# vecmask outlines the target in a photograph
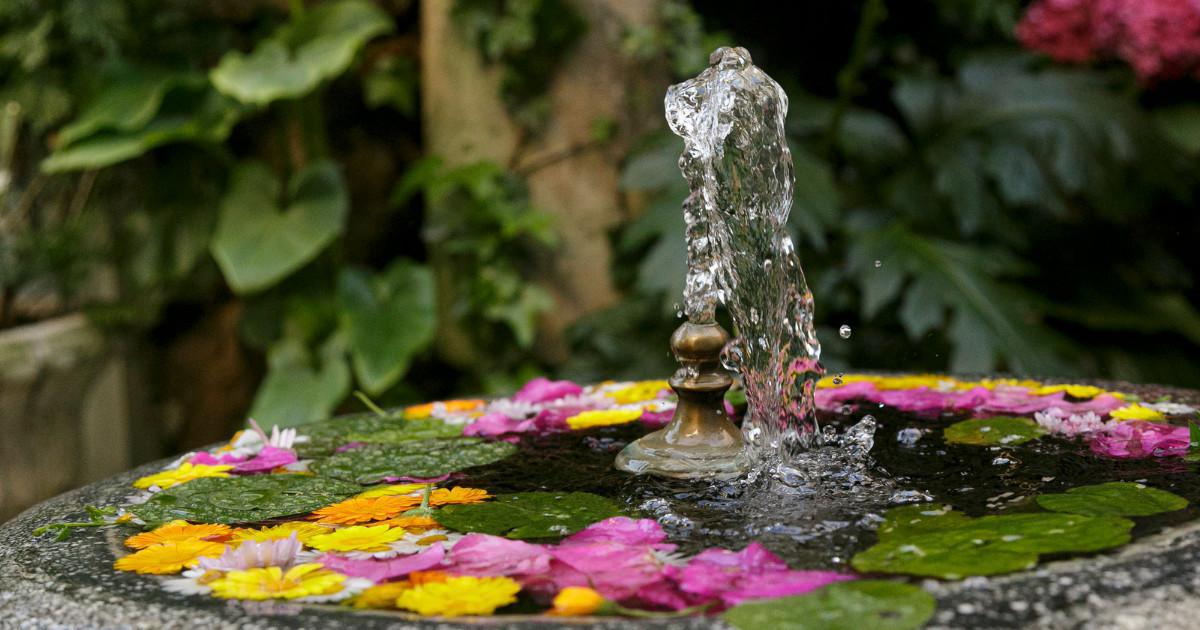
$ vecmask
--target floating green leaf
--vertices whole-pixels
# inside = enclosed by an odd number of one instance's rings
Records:
[[[349,435],[357,433],[370,433],[402,428],[407,423],[403,419],[381,417],[373,413],[363,413],[307,424],[299,432],[309,439],[296,443],[296,450],[301,457],[309,458],[326,456],[333,453],[336,448],[350,441]]]
[[[972,520],[964,514],[944,505],[917,504],[895,508],[886,512],[884,522],[878,526],[877,535],[882,539],[893,536],[898,537],[956,528]]]
[[[403,442],[399,445],[373,444],[338,453],[312,464],[311,469],[319,475],[364,484],[377,483],[389,477],[432,478],[473,467],[494,463],[508,457],[516,451],[516,447],[506,442],[487,442],[473,438],[459,438],[450,440],[424,440]]]
[[[930,529],[917,527],[881,535],[879,543],[855,556],[851,562],[856,569],[866,572],[901,573],[955,579],[975,575],[991,575],[1027,569],[1037,564],[1039,554],[1098,551],[1128,543],[1133,522],[1120,517],[1046,513],[988,516],[976,519],[943,515],[925,523]],[[941,519],[957,519],[957,526]],[[896,517],[893,522],[904,521]]]
[[[1094,516],[1144,516],[1183,509],[1189,504],[1186,499],[1170,492],[1148,487],[1140,483],[1126,482],[1111,482],[1102,484],[1072,488],[1061,494],[1048,494],[1037,496],[1037,503],[1045,509],[1057,512]]]
[[[329,340],[321,349],[315,362],[308,349],[299,340],[284,338],[274,345],[268,355],[268,372],[256,395],[249,416],[265,426],[277,425],[281,427],[297,426],[328,418],[336,406],[345,396],[350,386],[350,372],[344,357],[344,347],[337,337]]]
[[[562,537],[578,531],[601,520],[622,514],[617,505],[607,498],[584,492],[559,493],[547,492],[531,492],[498,496],[488,503],[448,506],[437,512],[436,520],[452,530],[500,535],[515,539],[536,539]]]
[[[153,495],[146,503],[129,508],[133,514],[150,524],[180,519],[196,522],[229,524],[261,521],[267,519],[306,513],[342,500],[361,491],[360,486],[319,476],[288,474],[272,474],[222,478],[201,478],[178,485]]]
[[[286,208],[279,208],[280,185],[267,166],[259,162],[245,162],[234,170],[230,187],[221,203],[217,228],[211,246],[212,252],[231,288],[238,293],[252,293],[271,286],[312,260],[343,231],[348,199],[342,177],[334,163],[327,161],[316,161],[297,172],[289,182]]]
[[[450,424],[437,419],[424,419],[422,420],[408,420],[396,427],[367,432],[361,432],[351,433],[346,436],[346,440],[352,442],[363,442],[375,444],[395,444],[420,440],[427,440],[445,438],[456,438],[461,436],[463,432],[463,426]]]
[[[377,395],[395,384],[407,371],[411,357],[427,347],[433,339],[436,325],[435,291],[432,274],[428,268],[403,259],[394,263],[375,277],[360,269],[343,269],[339,278],[338,295],[342,307],[341,320],[346,333],[355,373],[362,387],[370,394]]]
[[[832,584],[807,594],[761,601],[752,601],[735,606],[723,614],[724,621],[741,630],[757,630],[767,628],[779,630],[842,630],[848,628],[863,630],[881,629],[894,630],[908,630],[922,627],[934,613],[937,604],[932,596],[919,587],[898,582],[867,580],[858,580]]]
[[[348,68],[363,45],[371,39],[394,28],[392,21],[384,11],[371,3],[360,0],[345,0],[322,4],[306,12],[295,21],[280,28],[248,55],[235,51],[228,52],[209,76],[218,90],[247,104],[264,105],[281,98],[295,98],[307,94],[323,81],[340,75]]]
[[[944,431],[944,439],[949,443],[977,445],[1014,445],[1026,442],[1043,435],[1045,431],[1035,422],[1027,418],[1004,416],[996,416],[991,418],[964,420],[946,427]]]

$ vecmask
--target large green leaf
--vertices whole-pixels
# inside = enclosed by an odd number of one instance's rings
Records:
[[[112,113],[96,114],[94,118],[82,120],[68,128],[77,140],[61,146],[41,163],[41,169],[48,173],[101,168],[139,156],[156,147],[175,142],[219,143],[224,141],[242,113],[235,103],[213,91],[177,90],[147,122],[136,126],[131,124],[113,125],[109,119]],[[145,117],[145,108],[135,112],[134,121]],[[85,136],[84,131],[95,131]]]
[[[961,512],[955,511],[945,505],[916,504],[891,509],[885,515],[885,519],[877,529],[877,535],[882,539],[893,537],[902,537],[960,527],[968,523],[971,519]]]
[[[352,442],[363,442],[375,444],[397,444],[414,441],[461,437],[463,430],[463,426],[448,423],[435,418],[427,419],[403,420],[399,425],[372,431],[346,433],[346,440]]]
[[[300,425],[327,418],[350,389],[350,372],[344,357],[344,347],[340,339],[333,338],[326,342],[315,359],[299,340],[285,338],[272,347],[268,355],[268,369],[266,377],[258,390],[249,415],[264,426],[277,425],[284,427]]]
[[[397,445],[373,444],[341,452],[312,464],[311,469],[320,475],[363,484],[373,484],[390,477],[434,478],[473,467],[494,463],[512,455],[516,450],[515,446],[506,442],[486,442],[472,437],[446,440],[407,441]]]
[[[1001,574],[1035,567],[1040,554],[1099,551],[1128,543],[1133,522],[1120,517],[1046,513],[1002,515],[968,519],[948,513],[927,523],[928,527],[916,526],[882,535],[876,545],[854,556],[851,563],[858,571],[908,574],[955,579],[968,576]],[[948,517],[954,521],[940,521]]]
[[[348,199],[342,177],[334,163],[318,160],[295,174],[289,184],[285,209],[279,209],[280,185],[267,166],[258,162],[246,162],[235,168],[230,186],[221,204],[216,233],[211,245],[212,252],[231,288],[238,293],[251,293],[271,286],[312,260],[343,231]]]
[[[486,503],[446,506],[435,515],[439,523],[455,531],[484,533],[516,539],[537,539],[563,537],[604,519],[622,515],[617,505],[607,498],[584,492],[559,493],[547,492],[530,492],[508,495],[501,495]]]
[[[918,586],[897,582],[869,580],[858,580],[832,584],[808,594],[739,604],[722,614],[724,621],[741,630],[777,629],[782,630],[908,630],[922,627],[935,612],[936,602],[933,597]]]
[[[233,524],[255,522],[273,518],[303,514],[339,501],[361,491],[361,487],[333,479],[308,475],[272,474],[222,478],[201,478],[178,485],[153,495],[146,503],[129,508],[134,515],[151,524],[180,519],[196,522]]]
[[[346,71],[363,45],[371,39],[394,28],[392,20],[382,9],[364,0],[341,0],[320,5],[306,12],[296,22],[283,26],[248,54],[235,51],[228,52],[209,76],[218,90],[247,104],[265,105],[275,100],[295,98],[309,93],[323,81],[336,77]]]
[[[364,389],[372,395],[378,395],[396,383],[407,370],[411,357],[432,342],[436,326],[435,290],[432,275],[428,268],[401,258],[387,269],[373,278],[362,269],[344,268],[339,277],[338,292],[341,308],[341,323],[346,334],[356,376]]]
[[[129,69],[105,78],[105,87],[83,108],[78,117],[59,131],[55,140],[63,147],[95,133],[104,130],[131,132],[146,126],[158,112],[169,89],[176,85],[187,85],[194,88],[204,85],[203,76],[153,69]]]
[[[1187,499],[1170,492],[1149,487],[1143,484],[1130,482],[1111,482],[1102,484],[1072,488],[1061,494],[1045,494],[1037,497],[1037,502],[1041,507],[1056,512],[1094,516],[1144,516],[1183,509],[1188,505]]]
[[[1016,445],[1035,439],[1044,434],[1045,430],[1032,420],[1022,417],[997,416],[989,418],[964,420],[953,424],[944,429],[943,436],[947,443],[978,445]]]
[[[300,434],[306,436],[307,440],[296,443],[296,449],[299,455],[306,458],[323,457],[332,454],[336,448],[352,441],[349,436],[356,433],[372,433],[404,428],[408,422],[399,417],[383,418],[374,413],[364,413],[305,424]]]

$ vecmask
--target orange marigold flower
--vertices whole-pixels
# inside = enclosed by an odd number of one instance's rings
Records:
[[[398,581],[379,584],[369,588],[354,598],[351,603],[356,608],[384,609],[396,607],[396,601],[401,592],[411,588],[411,583],[407,581]]]
[[[558,616],[581,616],[595,614],[606,602],[605,598],[598,592],[590,588],[575,586],[568,586],[559,591],[553,601],[553,608],[548,614]]]
[[[388,519],[397,516],[407,510],[420,505],[421,501],[419,497],[401,496],[382,496],[370,498],[353,498],[316,510],[314,514],[318,522],[350,525]]]
[[[435,490],[431,493],[430,502],[430,506],[439,506],[453,504],[469,504],[480,503],[491,497],[489,493],[483,489],[460,487],[456,487],[451,489],[439,489]]]
[[[307,522],[293,521],[255,529],[237,529],[232,532],[233,542],[238,544],[248,540],[261,542],[286,539],[294,533],[300,542],[305,544],[315,536],[322,535],[330,532],[331,528],[326,526]]]
[[[151,531],[132,536],[126,539],[125,546],[136,549],[143,549],[158,544],[195,540],[222,542],[227,541],[232,530],[229,526],[221,524],[191,524],[184,520],[176,520],[165,524]]]
[[[486,402],[480,399],[465,399],[463,400],[450,400],[410,406],[404,409],[404,418],[409,419],[425,419],[431,417],[439,407],[446,412],[451,413],[469,412],[481,408]]]
[[[421,571],[410,573],[408,579],[409,584],[414,586],[428,583],[441,582],[445,582],[449,577],[447,573],[443,571],[434,570],[432,571]]]
[[[440,524],[432,518],[423,516],[402,516],[375,523],[376,524],[385,524],[395,528],[402,528],[411,533],[421,533],[432,529],[441,528]]]
[[[227,549],[225,544],[199,540],[185,540],[154,545],[117,559],[114,564],[115,569],[126,571],[134,571],[145,574],[171,574],[180,572],[186,567],[194,566],[201,557],[220,557]]]

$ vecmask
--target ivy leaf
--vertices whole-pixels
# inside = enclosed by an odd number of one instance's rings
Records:
[[[742,630],[755,630],[766,628],[785,630],[829,630],[885,628],[889,630],[910,630],[920,628],[932,617],[936,607],[936,600],[920,587],[898,582],[870,580],[856,580],[832,584],[807,594],[739,604],[723,613],[723,619],[731,625]]]
[[[506,442],[487,442],[473,438],[461,438],[450,440],[409,441],[398,445],[373,444],[338,453],[312,464],[311,469],[319,475],[362,484],[374,484],[390,477],[432,478],[477,466],[487,465],[504,459],[516,452],[516,446]]]
[[[989,446],[994,445],[1013,445],[1025,443],[1046,433],[1033,419],[1007,416],[996,416],[989,418],[964,420],[944,428],[943,437],[949,443]]]
[[[531,492],[496,496],[493,501],[479,504],[446,506],[435,515],[439,523],[455,531],[483,533],[517,539],[557,538],[574,533],[600,520],[621,515],[620,509],[610,499],[586,492],[557,493],[549,492]]]
[[[876,545],[854,556],[851,563],[857,570],[865,572],[896,573],[955,579],[971,576],[996,575],[1035,567],[1040,554],[1100,551],[1129,542],[1133,522],[1121,517],[1046,513],[991,516],[964,520],[955,526],[933,531],[920,531],[882,536]]]
[[[362,490],[357,485],[318,476],[289,474],[272,474],[222,478],[201,478],[184,483],[155,494],[146,503],[129,508],[133,514],[150,524],[179,519],[195,522],[228,524],[254,522],[275,518],[306,513],[342,500]]]
[[[350,371],[346,364],[342,341],[336,337],[329,340],[321,349],[315,365],[309,352],[302,342],[291,338],[285,338],[276,343],[268,353],[268,372],[256,395],[249,415],[265,426],[277,425],[281,427],[297,426],[328,418],[336,406],[346,395],[350,387]]]
[[[320,5],[307,11],[296,21],[280,28],[247,55],[237,51],[228,51],[210,75],[213,85],[220,91],[244,103],[263,106],[275,100],[300,97],[312,91],[323,81],[339,76],[348,69],[358,52],[367,41],[394,28],[393,22],[383,10],[364,0],[344,0]]]
[[[342,308],[341,324],[346,334],[355,373],[364,390],[373,395],[378,395],[396,383],[406,372],[412,357],[432,342],[436,325],[435,291],[432,273],[425,267],[401,258],[373,279],[366,271],[351,268],[343,269],[339,277],[338,294]]]
[[[1056,512],[1094,516],[1144,516],[1183,509],[1188,505],[1187,499],[1170,492],[1148,487],[1140,483],[1124,482],[1110,482],[1102,484],[1072,488],[1061,494],[1047,494],[1038,496],[1036,500],[1042,508]]]
[[[231,288],[239,294],[253,293],[271,286],[312,260],[343,231],[348,199],[342,177],[332,162],[321,160],[308,165],[293,176],[287,189],[288,205],[281,210],[278,206],[280,191],[279,183],[266,165],[259,162],[246,162],[235,168],[230,187],[221,203],[216,231],[211,246],[212,252]]]

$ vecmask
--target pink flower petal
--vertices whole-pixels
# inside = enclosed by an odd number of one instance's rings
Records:
[[[441,544],[436,544],[419,553],[390,560],[356,560],[334,554],[327,553],[319,557],[317,562],[332,570],[349,576],[366,578],[378,583],[391,579],[405,576],[413,572],[434,569],[443,563],[445,552]]]
[[[553,381],[540,377],[527,382],[511,399],[515,401],[535,403],[547,402],[568,396],[577,395],[583,392],[583,388],[573,382],[565,380]]]
[[[448,571],[456,574],[472,576],[510,576],[519,580],[544,577],[549,571],[552,555],[542,546],[485,534],[469,534],[457,542],[451,550],[448,559]]]

